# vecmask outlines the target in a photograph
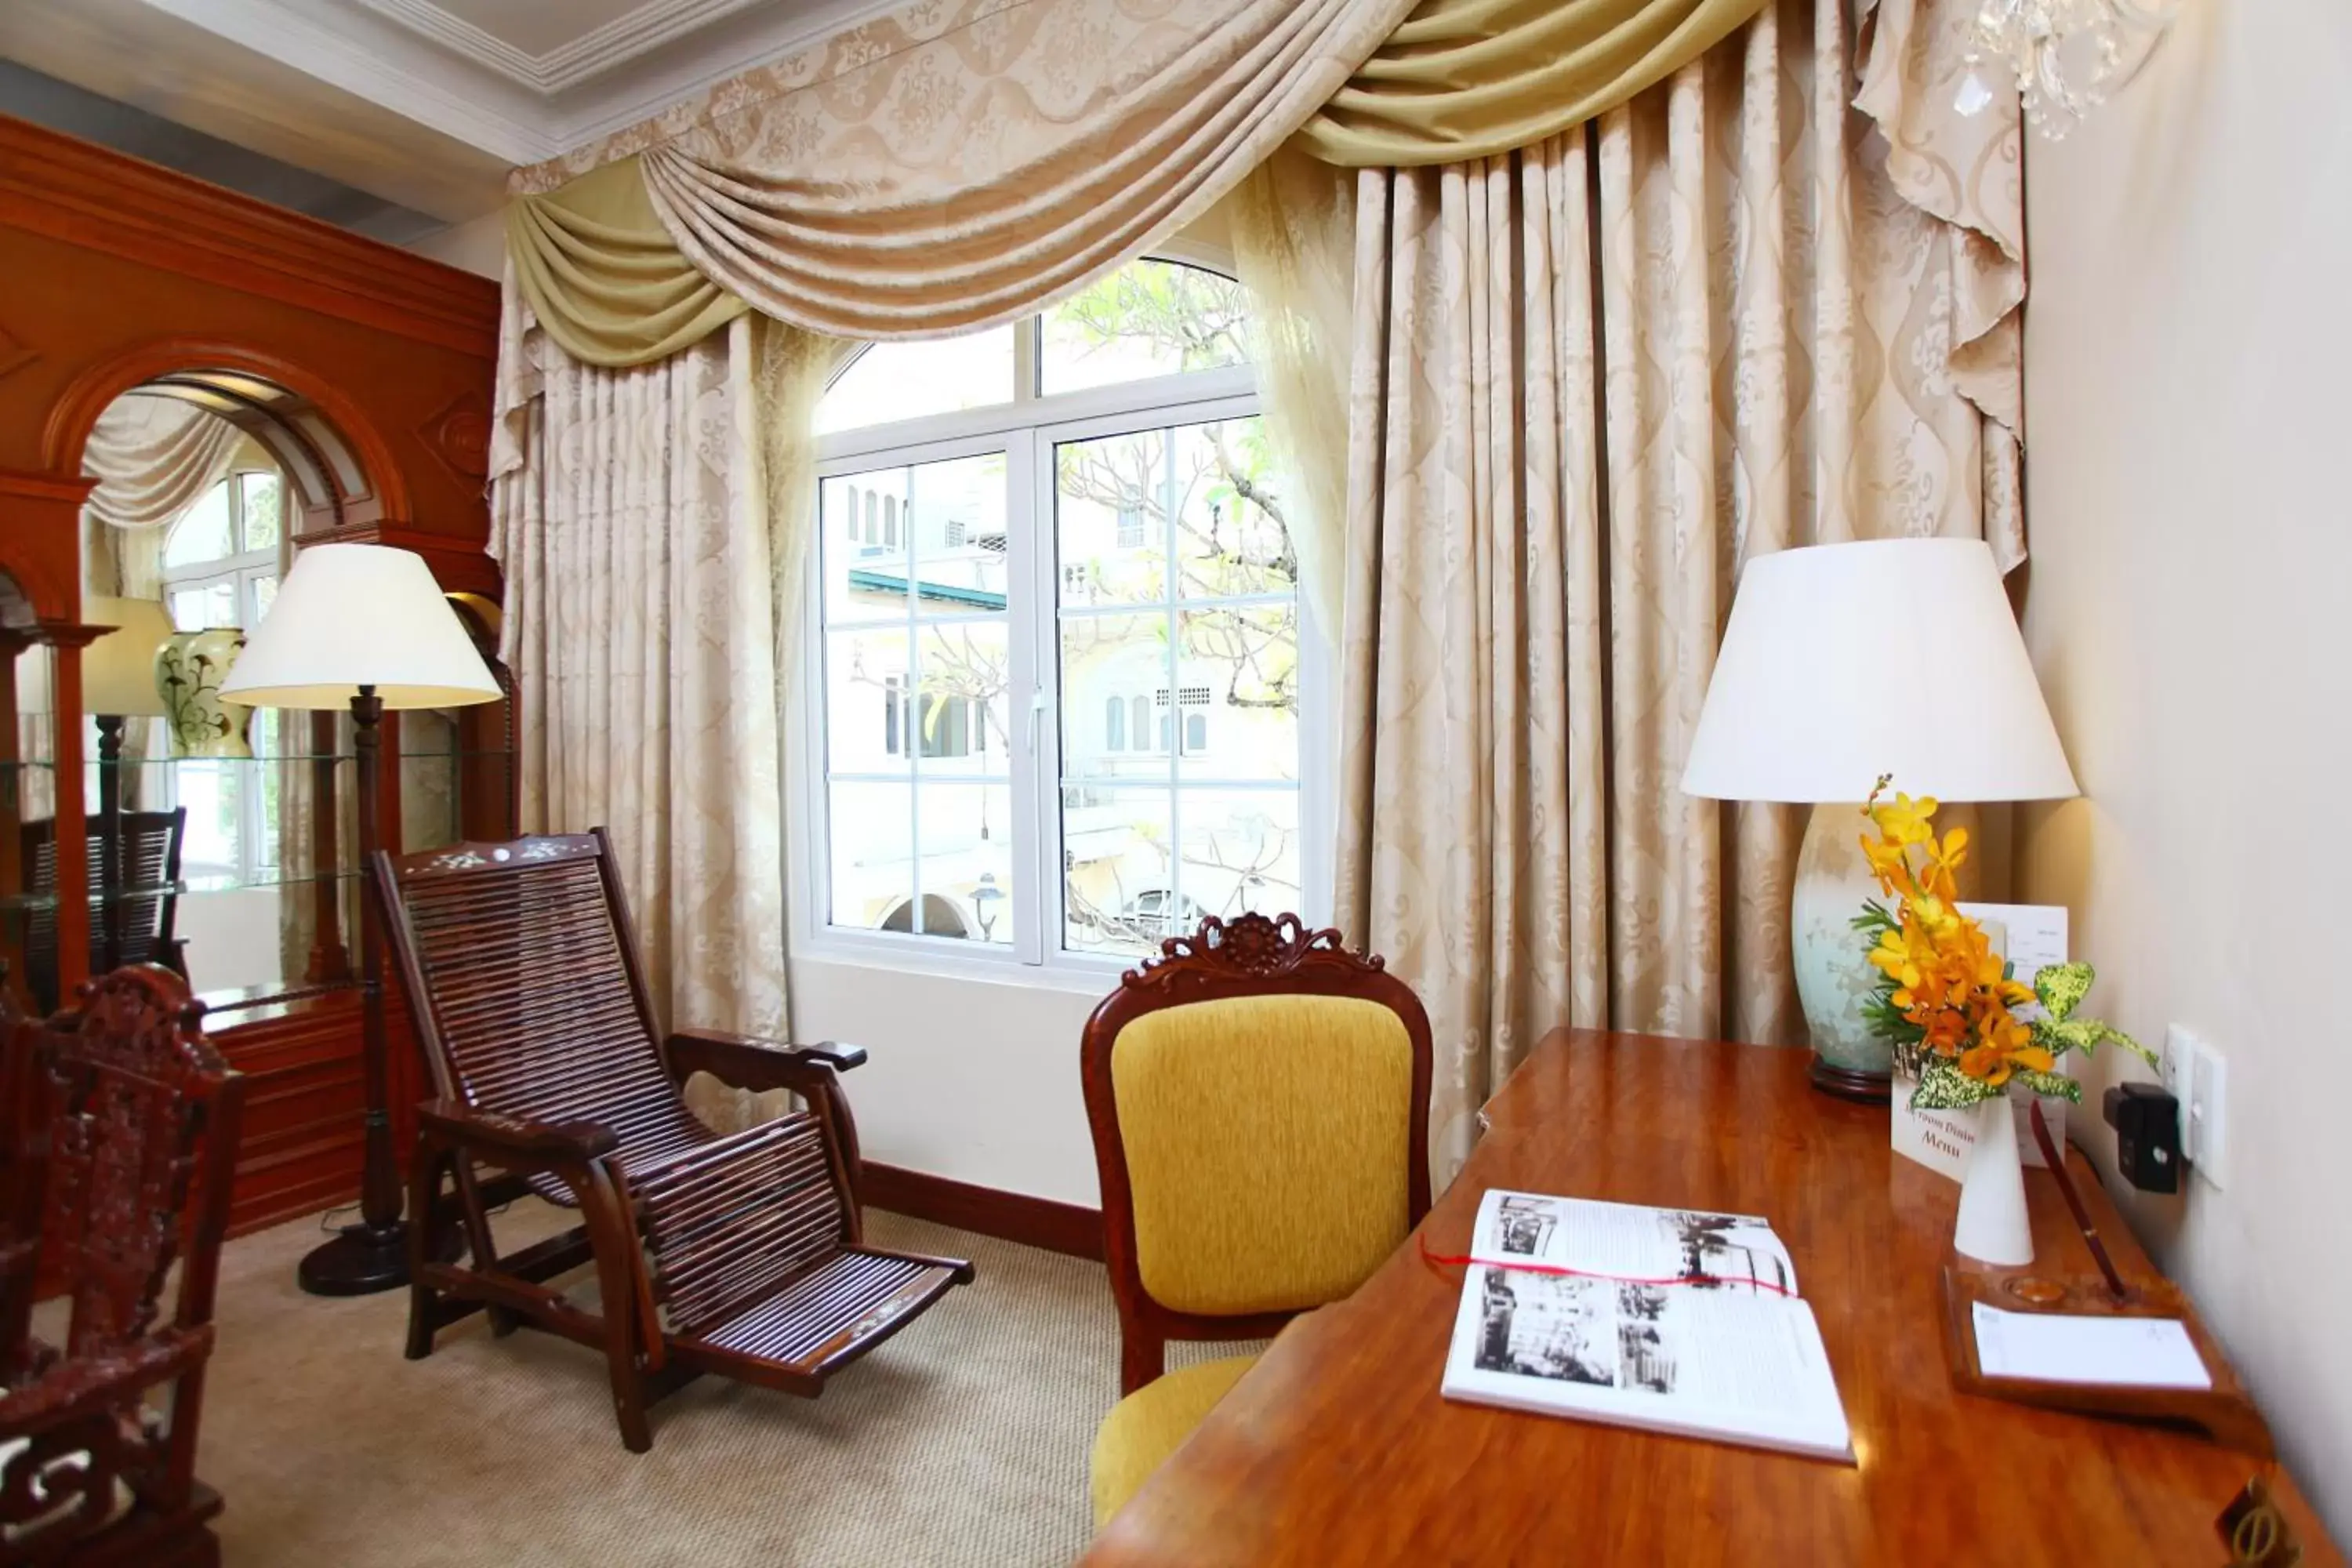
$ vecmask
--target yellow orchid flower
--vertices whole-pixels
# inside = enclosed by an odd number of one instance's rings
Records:
[[[1899,792],[1893,802],[1874,805],[1869,814],[1888,840],[1906,846],[1927,842],[1932,836],[1932,819],[1939,805],[1933,796],[1913,797]]]
[[[1929,892],[1947,900],[1957,899],[1956,870],[1965,861],[1969,837],[1966,828],[1954,827],[1939,840],[1931,836],[1925,841],[1926,873],[1921,881]]]

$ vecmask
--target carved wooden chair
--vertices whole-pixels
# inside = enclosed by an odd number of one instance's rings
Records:
[[[1255,1357],[1226,1358],[1165,1373],[1167,1341],[1266,1339],[1301,1313],[1349,1294],[1394,1251],[1430,1207],[1427,1130],[1433,1050],[1426,1015],[1411,989],[1374,958],[1346,952],[1337,932],[1251,913],[1162,942],[1162,955],[1127,973],[1086,1025],[1081,1049],[1082,1082],[1098,1163],[1108,1267],[1121,1328],[1121,1401],[1099,1428],[1090,1468],[1096,1521],[1106,1522],[1249,1367]]]
[[[420,1136],[411,1168],[412,1360],[429,1354],[437,1330],[483,1309],[499,1335],[525,1321],[605,1352],[623,1441],[635,1453],[651,1447],[646,1405],[705,1371],[814,1398],[830,1375],[877,1345],[974,1271],[968,1262],[885,1251],[862,1244],[856,1126],[835,1076],[865,1060],[857,1047],[792,1047],[694,1029],[657,1035],[625,900],[603,829],[592,833],[474,845],[374,861],[392,937],[439,1098],[420,1108]],[[681,1086],[698,1069],[742,1089],[793,1090],[807,1110],[723,1138],[688,1110]],[[491,1239],[488,1207],[526,1190],[582,1211],[583,1226],[503,1257]],[[545,1282],[593,1260],[600,1310],[586,1311]],[[471,1253],[464,1266],[427,1256],[453,1201]],[[483,1182],[478,1161],[505,1174]]]
[[[219,1495],[193,1478],[219,1254],[226,1226],[244,1085],[199,1033],[201,1012],[180,977],[153,964],[123,968],[83,986],[81,1006],[42,1026],[12,1019],[9,1030],[8,1165],[0,1206],[0,1563],[116,1563],[150,1568],[217,1564],[220,1552],[208,1522],[222,1508]],[[37,1279],[62,1286],[70,1315],[61,1347],[37,1340],[31,1325]],[[173,1263],[179,1264],[177,1300],[166,1320],[162,1298]]]

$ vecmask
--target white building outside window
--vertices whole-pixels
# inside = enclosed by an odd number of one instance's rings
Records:
[[[1300,822],[1318,810],[1322,783],[1301,764],[1319,710],[1321,659],[1303,644],[1290,509],[1258,420],[1238,286],[1216,273],[1170,260],[1133,262],[1037,318],[963,338],[873,347],[839,375],[820,409],[820,543],[803,688],[809,741],[809,908],[822,942],[880,942],[1045,966],[1145,952],[1208,914],[1307,910],[1324,868]]]

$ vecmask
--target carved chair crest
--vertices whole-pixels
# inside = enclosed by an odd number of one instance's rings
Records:
[[[1178,993],[1197,987],[1213,988],[1220,980],[1265,982],[1295,976],[1303,978],[1319,972],[1349,975],[1381,972],[1383,959],[1349,952],[1337,929],[1310,929],[1294,913],[1270,918],[1252,910],[1228,920],[1207,917],[1196,931],[1164,940],[1160,953],[1121,976],[1122,988]]]
[[[124,968],[82,987],[82,1007],[43,1032],[34,1068],[40,1097],[32,1113],[47,1122],[26,1129],[30,1137],[47,1136],[48,1173],[41,1210],[42,1248],[50,1265],[71,1281],[71,1324],[65,1351],[68,1357],[101,1356],[144,1335],[153,1327],[166,1276],[177,1256],[208,1107],[205,1087],[226,1073],[226,1064],[199,1031],[204,1007],[189,1000],[184,981],[155,965]]]

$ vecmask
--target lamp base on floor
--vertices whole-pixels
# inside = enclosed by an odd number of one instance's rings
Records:
[[[398,1221],[378,1227],[361,1223],[342,1227],[336,1237],[303,1256],[298,1267],[298,1283],[306,1293],[323,1296],[352,1296],[376,1293],[404,1286],[409,1282],[406,1226]]]
[[[362,1223],[342,1227],[333,1238],[307,1253],[298,1264],[298,1284],[308,1294],[329,1297],[366,1295],[399,1288],[409,1283],[406,1223],[398,1220],[379,1227]],[[453,1262],[464,1248],[462,1233],[453,1226],[443,1231],[432,1253],[437,1261]]]

